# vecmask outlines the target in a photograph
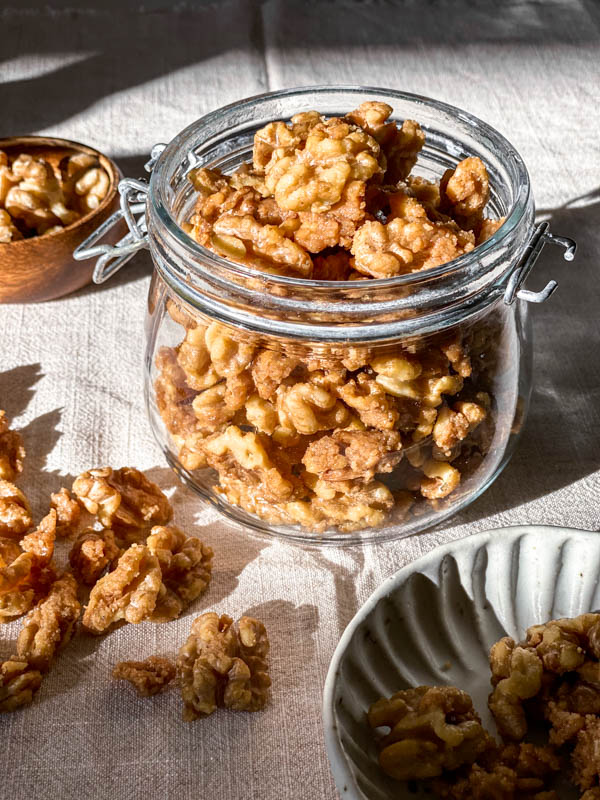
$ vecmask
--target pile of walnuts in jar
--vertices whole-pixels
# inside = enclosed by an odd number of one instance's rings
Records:
[[[191,473],[212,468],[219,475],[216,489],[228,502],[270,523],[300,525],[307,530],[350,532],[379,526],[439,505],[460,487],[461,479],[479,465],[492,440],[494,428],[493,360],[490,345],[499,330],[492,313],[481,323],[379,346],[290,346],[206,319],[172,297],[166,306],[172,319],[186,331],[178,346],[159,348],[156,359],[155,401],[182,466]],[[487,168],[478,157],[467,157],[435,183],[410,174],[426,139],[418,123],[408,119],[400,126],[388,119],[393,109],[382,102],[366,102],[343,118],[324,118],[316,112],[299,113],[288,122],[271,122],[254,135],[253,160],[230,175],[201,167],[188,174],[197,194],[194,212],[183,228],[201,245],[234,262],[266,273],[322,281],[360,281],[393,277],[437,267],[467,253],[495,233],[503,222],[483,216],[490,195]]]
[[[59,231],[98,207],[108,192],[110,180],[108,175],[95,156],[82,152],[64,157],[56,168],[43,158],[24,153],[12,158],[0,149],[0,244]]]

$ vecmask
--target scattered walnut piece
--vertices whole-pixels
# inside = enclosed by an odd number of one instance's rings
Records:
[[[50,498],[51,500],[50,504],[51,508],[55,509],[57,518],[56,525],[56,533],[57,537],[69,537],[75,534],[80,520],[81,513],[81,509],[79,505],[66,488],[62,487],[59,492],[51,494]]]
[[[18,655],[28,661],[29,665],[41,672],[47,671],[56,653],[70,641],[81,612],[81,606],[77,598],[77,583],[72,575],[66,573],[53,584],[47,598],[39,603],[27,616],[17,640]]]
[[[0,713],[13,711],[23,706],[30,704],[42,681],[42,675],[38,670],[32,669],[27,661],[17,656],[12,656],[11,658],[0,664]]]
[[[21,435],[16,431],[10,430],[5,411],[0,410],[0,479],[8,481],[13,481],[23,471],[23,463],[25,456],[25,450]]]
[[[0,536],[19,539],[27,532],[33,523],[29,504],[23,492],[7,480],[0,480]]]
[[[107,467],[88,471],[79,476],[73,483],[72,491],[89,512],[96,515],[103,526],[113,529],[116,535],[126,540],[143,538],[145,532],[154,524],[166,524],[172,516],[172,509],[168,500],[158,486],[147,479],[144,474],[135,468],[125,467],[117,470]]]
[[[94,586],[108,567],[115,564],[122,553],[121,548],[117,545],[113,531],[109,528],[105,528],[100,531],[89,528],[82,532],[74,542],[69,554],[69,562],[74,574],[78,581],[85,585]]]
[[[193,622],[190,635],[180,650],[177,662],[177,669],[184,705],[183,719],[190,722],[211,714],[220,706],[240,711],[257,711],[263,709],[267,702],[270,683],[267,664],[269,641],[263,624],[253,618],[241,617],[236,630],[230,617],[209,612],[200,616]]]
[[[116,680],[126,680],[130,682],[140,696],[147,697],[155,695],[165,690],[174,679],[176,675],[176,667],[169,659],[157,656],[151,656],[143,661],[130,661],[120,662],[115,665],[112,675]]]
[[[151,617],[152,621],[161,622],[176,618],[181,612],[206,591],[211,579],[213,551],[196,537],[188,537],[179,529],[175,527],[154,526],[151,531],[146,543],[150,553],[157,557],[162,573],[162,583],[167,591],[160,595]]]
[[[158,560],[145,546],[133,544],[121,556],[115,569],[97,581],[91,592],[88,604],[83,614],[83,626],[92,633],[100,634],[106,631],[111,625],[122,620],[135,624],[149,618],[155,608],[162,586],[162,576]]]
[[[36,530],[30,533],[23,538],[21,542],[22,549],[33,554],[37,566],[44,567],[50,564],[54,553],[54,545],[56,537],[56,525],[57,517],[55,509],[51,509],[49,513],[41,520]]]
[[[431,687],[424,686],[398,692],[388,699],[382,698],[371,706],[368,714],[369,724],[373,729],[383,727],[390,729],[378,744],[380,750],[379,762],[385,773],[398,780],[408,780],[430,778],[442,775],[445,770],[454,770],[463,765],[473,763],[477,757],[490,746],[490,738],[483,728],[469,696],[464,692],[453,687]]]

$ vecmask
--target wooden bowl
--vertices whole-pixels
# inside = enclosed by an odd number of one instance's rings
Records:
[[[109,189],[100,206],[60,231],[0,245],[0,303],[18,303],[39,302],[63,296],[91,283],[95,259],[82,262],[74,261],[73,250],[82,242],[119,207],[118,183],[122,176],[119,169],[113,161],[95,149],[76,142],[53,137],[21,136],[0,139],[0,149],[12,157],[22,153],[42,157],[55,168],[65,156],[82,153],[96,156],[110,178]],[[127,233],[126,223],[121,220],[103,239],[103,243],[114,244]]]

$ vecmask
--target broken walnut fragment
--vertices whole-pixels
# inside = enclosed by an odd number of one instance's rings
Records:
[[[118,680],[126,680],[134,687],[140,696],[147,697],[155,695],[165,690],[176,676],[176,667],[169,659],[157,656],[151,656],[143,661],[129,661],[117,663],[113,670],[113,677]]]

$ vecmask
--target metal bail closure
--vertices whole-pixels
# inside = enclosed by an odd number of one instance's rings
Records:
[[[113,214],[73,251],[73,257],[77,260],[84,260],[98,256],[93,273],[93,281],[98,284],[105,282],[133,257],[138,250],[147,247],[146,202],[149,186],[145,181],[126,178],[119,182],[118,189],[120,196],[120,209]],[[125,220],[129,229],[128,233],[115,244],[97,244],[121,219]],[[150,174],[166,145],[161,143],[152,148],[150,160],[144,165],[146,170]]]
[[[558,236],[550,233],[548,229],[549,225],[546,221],[535,226],[534,232],[519,264],[513,272],[509,280],[504,297],[505,304],[511,305],[518,298],[527,302],[542,303],[552,295],[558,285],[555,280],[550,280],[541,291],[535,292],[522,288],[529,274],[533,268],[546,242],[559,245],[565,249],[564,256],[565,261],[571,261],[575,258],[576,246],[575,241],[567,237]]]

